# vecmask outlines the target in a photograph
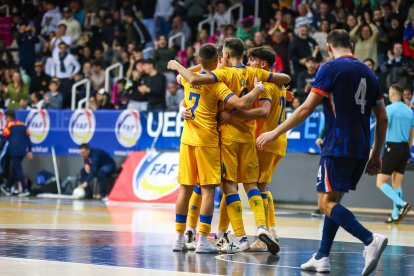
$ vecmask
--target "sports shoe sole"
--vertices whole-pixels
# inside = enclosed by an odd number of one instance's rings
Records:
[[[274,254],[276,254],[280,251],[280,247],[278,243],[273,240],[274,239],[270,236],[264,233],[263,233],[259,235],[259,239],[266,244],[268,251]]]
[[[187,251],[186,247],[185,249],[181,249],[173,248],[173,250],[171,251],[176,252],[183,252]]]
[[[361,274],[364,276],[371,274],[376,268],[380,259],[380,258],[388,243],[388,239],[386,237],[380,248],[378,256],[375,259],[367,268],[365,272],[365,273]]]
[[[1,193],[2,192],[7,196],[11,196],[11,192],[9,192],[3,187],[0,188],[1,189]]]
[[[407,215],[411,208],[411,204],[407,203],[403,209],[402,213],[399,215],[397,221],[398,219],[398,222],[404,219],[406,215]]]

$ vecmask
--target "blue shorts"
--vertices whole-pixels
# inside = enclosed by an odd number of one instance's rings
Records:
[[[333,157],[322,157],[321,158],[318,170],[318,174],[316,183],[316,187],[318,192],[329,192],[336,191],[347,192],[350,190],[355,190],[358,183],[360,179],[364,172],[367,160],[363,159],[350,158],[342,157]]]

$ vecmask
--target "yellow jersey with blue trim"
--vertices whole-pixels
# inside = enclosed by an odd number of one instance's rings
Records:
[[[206,85],[192,85],[183,78],[181,80],[184,90],[184,100],[187,108],[190,108],[192,115],[192,120],[185,120],[183,132],[181,138],[181,143],[194,146],[219,147],[219,138],[217,116],[219,109],[219,101],[225,102],[235,94],[222,82]],[[202,71],[197,74],[206,74]]]
[[[215,78],[217,82],[224,82],[227,86],[236,96],[241,97],[250,92],[254,87],[254,80],[256,77],[258,81],[267,82],[272,78],[273,73],[259,68],[241,65],[241,66],[226,67],[226,66],[216,70],[213,70],[210,74]],[[255,141],[255,121],[238,118],[231,119],[231,121],[220,126],[221,137],[233,141],[243,143],[247,143]],[[224,105],[224,110],[234,110],[230,105]]]
[[[271,103],[271,107],[269,115],[266,119],[260,119],[256,120],[256,137],[265,132],[271,131],[279,125],[285,121],[286,115],[285,109],[286,107],[286,88],[282,85],[279,86],[275,84],[271,83],[264,83],[264,91],[259,98],[258,101],[268,101]],[[286,156],[287,140],[286,132],[275,140],[265,145],[263,150],[266,151],[275,153],[281,156]]]

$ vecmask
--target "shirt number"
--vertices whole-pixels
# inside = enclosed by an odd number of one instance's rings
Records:
[[[281,109],[280,118],[279,116],[278,125],[279,125],[284,122],[285,116],[284,116],[286,104],[286,98],[282,96],[280,99]]]
[[[355,101],[357,105],[360,105],[361,109],[361,114],[364,114],[365,112],[365,106],[367,102],[366,99],[366,79],[362,77],[355,95]]]
[[[195,102],[191,109],[192,115],[191,120],[194,120],[195,118],[195,110],[197,109],[199,102],[200,98],[200,94],[194,93],[195,92],[190,92],[189,98],[190,102],[193,98],[195,98]]]

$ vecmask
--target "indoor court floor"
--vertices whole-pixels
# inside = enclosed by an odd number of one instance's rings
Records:
[[[171,246],[175,237],[174,224],[175,213],[173,205],[103,203],[99,201],[0,197],[0,275],[98,275],[102,276],[133,275],[187,275],[195,273],[219,275],[327,275],[299,271],[300,264],[306,261],[318,247],[322,228],[322,219],[309,217],[310,209],[301,208],[297,209],[290,206],[278,207],[277,212],[278,231],[281,238],[281,251],[277,256],[266,253],[242,253],[231,255],[224,254],[218,255],[172,252]],[[412,213],[400,225],[387,225],[382,221],[386,216],[368,212],[359,212],[357,215],[365,226],[374,231],[386,235],[389,239],[389,245],[385,251],[374,275],[414,275],[414,218]],[[331,261],[332,271],[329,275],[360,275],[364,264],[362,255],[363,245],[341,229],[332,250]],[[247,233],[254,236],[255,230],[253,216],[249,210],[245,210],[244,217]],[[213,231],[217,224],[217,212],[213,224]]]

